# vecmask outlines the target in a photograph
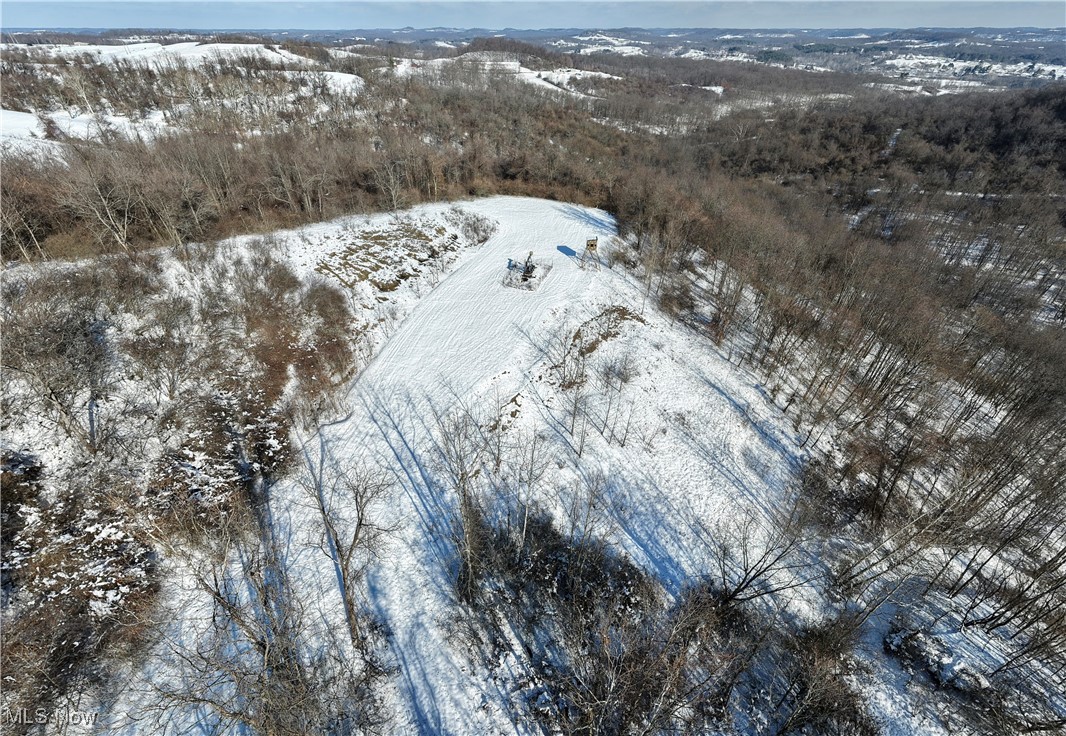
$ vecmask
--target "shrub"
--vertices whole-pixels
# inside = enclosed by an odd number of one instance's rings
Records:
[[[145,643],[147,615],[157,595],[156,556],[132,520],[97,493],[93,484],[71,489],[52,504],[24,511],[22,524],[4,561],[12,570],[15,583],[10,604],[4,612],[3,669],[8,682],[16,685],[4,688],[7,708],[50,708],[69,692],[83,692],[87,686],[106,680],[104,652],[134,651]]]
[[[546,515],[534,512],[520,537],[518,530],[484,524],[481,534],[488,538],[478,571],[478,583],[485,603],[497,604],[511,623],[510,631],[520,636],[536,676],[523,696],[530,716],[543,727],[573,734],[669,733],[678,730],[698,730],[719,718],[736,676],[727,665],[733,659],[726,653],[722,616],[727,613],[713,599],[695,590],[685,592],[676,605],[667,606],[656,583],[623,555],[590,536],[575,540],[559,531]]]

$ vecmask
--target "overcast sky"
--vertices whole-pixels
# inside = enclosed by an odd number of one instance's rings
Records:
[[[617,28],[626,26],[652,28],[766,28],[1057,27],[1066,26],[1066,1],[1034,2],[1027,0],[883,0],[876,2],[857,2],[853,0],[761,0],[718,2],[707,0],[542,0],[538,2],[508,2],[481,0],[425,0],[418,2],[304,0],[300,2],[267,1],[125,0],[104,3],[97,0],[0,0],[0,26],[5,28],[326,29],[459,27],[464,28]]]

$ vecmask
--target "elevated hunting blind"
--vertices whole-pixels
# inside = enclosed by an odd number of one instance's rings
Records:
[[[598,249],[598,237],[587,239],[585,248],[580,259],[580,267],[585,268],[586,262],[592,263],[597,269],[599,268]]]

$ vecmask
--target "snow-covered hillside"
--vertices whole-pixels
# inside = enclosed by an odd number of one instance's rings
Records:
[[[620,79],[620,77],[604,73],[567,68],[539,71],[527,68],[507,54],[478,52],[468,52],[453,58],[422,59],[398,58],[392,66],[384,68],[399,77],[417,76],[430,79],[445,72],[458,73],[471,71],[486,77],[498,76],[509,77],[537,88],[584,97],[585,94],[573,88],[573,81],[591,78],[596,79]]]
[[[605,353],[632,355],[637,374],[626,391],[635,427],[625,449],[592,436],[580,459],[564,430],[564,399],[551,383],[546,355],[552,334],[565,325],[571,328],[617,305],[639,313],[642,301],[638,288],[623,276],[606,269],[584,270],[562,248],[580,251],[587,237],[609,238],[614,225],[602,212],[537,200],[497,199],[479,203],[473,209],[500,222],[500,231],[420,303],[353,387],[353,416],[326,434],[326,445],[335,458],[367,457],[391,467],[400,485],[392,522],[402,530],[371,577],[372,606],[382,612],[393,632],[398,655],[408,668],[401,696],[415,726],[437,732],[479,733],[505,727],[507,703],[487,688],[489,679],[448,643],[447,611],[453,605],[449,562],[435,554],[446,534],[451,504],[426,477],[426,465],[433,465],[434,418],[459,404],[519,410],[509,430],[514,438],[522,429],[547,433],[556,464],[543,501],[563,515],[569,491],[582,475],[598,473],[609,479],[606,491],[615,542],[673,586],[704,572],[700,540],[718,520],[745,505],[773,503],[787,479],[794,450],[776,415],[753,387],[713,353],[693,357],[688,337],[646,311],[647,324],[628,321],[617,345],[603,347]],[[529,293],[500,284],[507,258],[520,259],[529,251],[553,268],[537,291]],[[471,713],[481,713],[482,723],[471,723]]]
[[[185,42],[169,44],[139,43],[112,45],[60,44],[0,44],[0,51],[25,55],[24,72],[50,84],[64,79],[62,70],[75,69],[74,60],[105,74],[117,65],[148,83],[146,88],[164,96],[167,100],[153,109],[135,110],[119,106],[114,98],[91,101],[84,95],[60,105],[46,96],[18,110],[0,109],[0,153],[24,153],[63,156],[65,141],[105,141],[112,136],[149,142],[167,134],[199,126],[190,120],[209,108],[208,118],[239,110],[246,116],[265,107],[271,111],[256,122],[246,119],[241,128],[244,133],[257,134],[262,126],[278,124],[279,110],[299,106],[304,116],[313,106],[321,116],[337,105],[349,106],[366,85],[359,75],[323,68],[322,64],[271,45],[248,43],[211,43]],[[214,75],[224,69],[239,78],[220,84]],[[163,79],[185,77],[190,83],[173,87]]]
[[[907,687],[917,668],[962,697],[980,697],[1010,654],[966,633],[948,616],[926,636],[906,615],[910,584],[891,588],[866,608],[852,607],[833,590],[840,545],[869,567],[886,562],[854,543],[819,536],[839,492],[818,470],[821,451],[839,443],[785,416],[756,375],[730,361],[745,345],[711,340],[712,314],[660,312],[656,278],[618,265],[636,250],[605,211],[555,201],[503,196],[316,223],[270,234],[67,265],[11,268],[4,276],[12,314],[5,336],[10,414],[2,430],[6,483],[13,477],[29,500],[5,515],[18,521],[4,585],[10,619],[31,632],[72,594],[88,600],[84,612],[59,619],[56,642],[82,641],[81,624],[119,642],[104,654],[81,655],[105,672],[100,685],[71,680],[65,693],[116,733],[265,730],[262,707],[298,708],[307,732],[340,717],[354,733],[537,733],[629,707],[625,699],[600,707],[604,690],[653,699],[634,706],[632,723],[657,718],[657,728],[728,723],[723,733],[832,733],[947,734],[926,691]],[[97,389],[81,390],[79,369],[68,360],[88,338],[109,347],[96,355]],[[121,493],[73,494],[85,466],[121,479]],[[73,324],[67,353],[40,351],[37,334],[56,334]],[[43,637],[22,664],[33,666],[51,644]],[[695,263],[703,277],[722,266]]]
[[[534,500],[565,526],[571,524],[589,485],[597,486],[596,502],[584,510],[591,532],[621,550],[660,581],[669,596],[710,572],[712,539],[737,519],[753,520],[757,547],[762,523],[773,512],[799,461],[799,452],[779,410],[762,394],[755,381],[681,326],[659,315],[637,281],[595,259],[579,262],[587,239],[596,237],[605,251],[616,229],[603,211],[545,200],[497,196],[462,206],[500,224],[494,236],[479,248],[464,252],[454,270],[417,302],[351,386],[345,402],[348,413],[300,439],[301,470],[273,491],[272,514],[297,593],[320,635],[343,628],[344,614],[335,571],[322,546],[322,522],[301,481],[323,461],[325,475],[364,464],[385,471],[395,484],[375,523],[391,530],[369,572],[366,604],[389,633],[388,645],[396,667],[388,699],[396,733],[525,733],[517,718],[527,696],[530,663],[520,650],[502,652],[489,662],[456,640],[456,552],[451,543],[456,504],[441,475],[441,418],[463,409],[487,425],[499,423],[504,445],[522,446],[538,435],[548,463]],[[206,615],[207,605],[188,572],[178,569],[165,585],[171,624],[158,661],[179,662],[197,646],[199,612]],[[584,329],[585,383],[575,390],[561,388],[558,351],[574,344],[578,327]],[[509,261],[522,262],[530,255],[544,274],[532,291],[503,285]],[[280,236],[307,269],[317,262],[306,253],[326,253],[313,228]],[[151,673],[152,686],[183,676],[180,666],[161,666]],[[423,221],[444,214],[441,206],[427,206],[409,213]],[[799,590],[793,597],[800,617],[811,613]],[[583,397],[583,417],[572,416],[575,391]],[[143,682],[127,694],[134,703],[141,697]],[[615,386],[610,376],[621,368],[626,374]]]
[[[169,44],[152,42],[108,45],[79,43],[73,44],[48,44],[29,47],[19,44],[7,44],[6,48],[17,49],[33,48],[38,51],[66,59],[78,59],[86,56],[95,61],[108,62],[122,61],[145,62],[163,66],[179,61],[194,66],[213,61],[243,58],[254,58],[302,66],[310,65],[308,59],[275,46],[258,43],[205,43],[192,41]]]
[[[1053,142],[1066,139],[1058,31],[877,30],[611,29],[414,30],[237,35],[12,32],[1,42],[0,157],[0,496],[0,716],[67,709],[96,715],[96,732],[183,734],[715,734],[719,736],[986,736],[1054,730],[1066,723],[1066,382],[1064,223],[1056,208],[1063,181]]]

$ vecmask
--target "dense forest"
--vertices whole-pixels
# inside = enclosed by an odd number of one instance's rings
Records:
[[[864,76],[681,59],[579,58],[504,38],[471,43],[481,62],[441,52],[444,63],[400,75],[398,56],[387,46],[357,55],[310,43],[277,46],[315,68],[248,54],[189,66],[58,57],[24,46],[3,49],[0,107],[39,116],[50,148],[2,154],[3,363],[5,433],[29,415],[46,417],[70,446],[63,471],[43,466],[34,447],[3,446],[4,639],[5,707],[54,707],[72,694],[119,677],[155,637],[148,620],[168,556],[221,556],[243,534],[264,596],[274,570],[263,510],[272,480],[299,463],[290,434],[336,413],[339,394],[368,358],[357,306],[326,283],[302,283],[272,255],[270,231],[355,213],[400,211],[418,203],[512,193],[595,206],[615,216],[620,236],[612,266],[630,270],[669,317],[757,376],[812,452],[764,554],[729,558],[744,574],[710,576],[673,602],[616,549],[527,511],[520,526],[496,523],[465,490],[474,465],[493,465],[466,417],[437,417],[457,501],[457,595],[488,631],[500,616],[525,620],[534,641],[556,638],[563,652],[537,653],[554,704],[528,717],[568,733],[667,733],[740,727],[735,704],[746,678],[772,671],[770,704],[752,697],[745,710],[777,713],[758,733],[877,733],[842,663],[870,618],[898,610],[884,651],[924,678],[920,699],[962,733],[1053,733],[1066,727],[1066,326],[1066,86],[906,97],[876,87]],[[211,701],[223,725],[242,724],[254,733],[375,732],[388,720],[372,692],[389,671],[380,633],[352,604],[350,641],[361,662],[327,685],[280,646],[256,662],[206,653],[197,671],[220,671],[244,688],[241,708]],[[836,610],[820,627],[802,626],[763,605],[800,551],[817,556],[828,572],[815,582]],[[944,619],[983,636],[1000,657],[988,672],[945,671],[928,628]],[[215,633],[283,643],[293,620],[259,620],[233,602],[223,580],[204,579],[226,617]],[[55,580],[88,572],[125,588],[123,609],[99,616],[91,596],[54,596]],[[530,84],[487,57],[545,72],[564,66],[592,72],[557,90]],[[388,481],[355,471],[341,485],[369,520]],[[51,118],[73,109],[96,117],[93,138],[73,137]],[[220,482],[204,493],[182,464],[191,456],[211,458]],[[335,546],[370,560],[371,531],[347,537],[327,522]],[[243,258],[227,261],[219,241],[247,233],[263,235]],[[457,214],[455,232],[473,244],[488,238],[487,225]],[[129,373],[151,398],[106,401]],[[112,121],[144,121],[158,113],[166,126],[149,137]],[[356,92],[337,91],[326,72],[359,76]],[[196,299],[168,292],[170,283],[188,284]],[[513,460],[531,478],[539,460]]]

